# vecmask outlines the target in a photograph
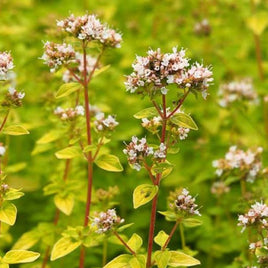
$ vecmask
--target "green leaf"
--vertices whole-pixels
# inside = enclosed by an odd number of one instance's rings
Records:
[[[115,258],[103,267],[104,268],[131,268],[130,264],[129,266],[130,259],[131,261],[132,256],[128,254],[123,254]]]
[[[132,226],[134,223],[129,223],[131,224],[126,224],[122,226],[117,229],[117,232],[121,232],[126,229]]]
[[[11,188],[10,188],[8,192],[6,192],[4,196],[4,200],[13,200],[18,199],[23,196],[24,196],[24,193],[19,191],[19,190]]]
[[[127,244],[134,252],[137,252],[140,248],[142,245],[143,241],[141,237],[135,233],[134,233],[128,241]]]
[[[192,118],[188,115],[184,113],[177,113],[173,115],[170,120],[171,120],[172,123],[181,127],[187,128],[195,130],[198,130],[198,128],[196,124]]]
[[[149,107],[151,108],[147,108],[140,111],[134,115],[135,116],[133,117],[137,119],[148,118],[156,116],[160,116],[159,115],[155,107]]]
[[[138,256],[134,256],[130,259],[129,263],[131,268],[144,268],[146,265],[146,260],[144,255],[136,255]]]
[[[56,243],[53,247],[51,254],[51,261],[53,261],[57,259],[67,255],[72,252],[81,245],[81,241],[74,241],[69,237],[64,237],[62,238],[56,242]]]
[[[168,264],[171,257],[171,253],[168,251],[156,251],[154,255],[154,259],[158,267],[159,268],[166,268]]]
[[[59,159],[71,159],[76,157],[81,156],[81,152],[79,147],[73,146],[69,147],[68,147],[61,150],[55,153],[56,157]]]
[[[54,196],[54,202],[57,208],[63,212],[64,214],[69,215],[70,215],[73,209],[74,205],[74,196],[71,194],[70,194],[63,196],[60,194]]]
[[[83,152],[85,153],[95,150],[97,148],[96,145],[90,144],[92,145],[86,145],[88,146],[84,147]]]
[[[36,252],[23,250],[11,250],[6,253],[2,260],[6,263],[9,264],[27,263],[32,262],[39,258],[40,254]]]
[[[55,97],[58,98],[66,97],[67,96],[81,89],[82,88],[81,84],[80,84],[76,82],[70,82],[72,83],[67,83],[62,85],[57,92]]]
[[[38,140],[37,141],[36,143],[39,144],[46,144],[54,141],[57,140],[62,137],[63,134],[57,130],[53,130],[49,132],[44,135]]]
[[[24,169],[26,169],[24,168],[28,165],[27,164],[26,162],[21,162],[11,165],[7,166],[5,170],[6,173],[16,173]]]
[[[178,215],[176,214],[172,211],[158,211],[158,213],[164,216],[165,216],[166,220],[169,221],[176,221],[178,219]]]
[[[171,255],[168,265],[172,267],[178,267],[185,266],[187,267],[197,265],[201,264],[200,263],[200,261],[188,255],[178,251],[170,251]]]
[[[163,247],[169,236],[170,235],[168,235],[163,231],[161,229],[157,235],[156,237],[155,235],[154,242],[160,246],[161,247]]]
[[[262,34],[268,25],[268,14],[265,12],[261,12],[258,14],[256,14],[248,18],[246,22],[249,29],[255,34],[259,36]]]
[[[183,220],[183,225],[186,227],[192,228],[195,227],[202,225],[202,221],[198,219],[194,218],[187,218]]]
[[[153,175],[160,174],[161,174],[161,178],[164,178],[168,176],[172,171],[174,166],[167,161],[159,163],[157,163],[152,166],[152,170],[151,170]]]
[[[158,186],[155,185],[143,184],[136,187],[133,193],[133,201],[134,207],[135,209],[151,201],[157,193],[158,191]]]
[[[20,238],[19,238],[12,248],[13,249],[27,250],[31,248],[33,246],[38,242],[40,238],[40,234],[35,230],[24,233]]]
[[[15,224],[17,213],[17,209],[15,205],[9,202],[4,202],[1,207],[0,210],[0,221],[1,221],[11,226]]]
[[[3,131],[4,134],[17,136],[18,135],[22,135],[29,134],[29,131],[21,125],[12,125],[5,127]]]
[[[93,73],[93,77],[95,77],[99,75],[103,72],[104,72],[109,69],[111,65],[105,65],[107,66],[103,66],[102,68],[95,70],[94,75]]]
[[[123,168],[117,156],[109,154],[102,154],[104,155],[100,155],[95,161],[95,164],[102,169],[113,172],[120,172],[124,169]]]
[[[9,268],[9,265],[4,263],[0,263],[0,268]]]

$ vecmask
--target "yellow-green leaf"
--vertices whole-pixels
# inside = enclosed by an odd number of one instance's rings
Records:
[[[158,191],[158,187],[155,185],[143,184],[136,187],[133,193],[133,204],[135,209],[151,201],[157,193]]]
[[[105,65],[107,66],[103,66],[102,68],[95,70],[93,77],[95,77],[99,75],[103,72],[104,72],[110,68],[110,65]]]
[[[40,238],[40,234],[35,230],[24,233],[13,246],[12,249],[16,249],[25,250],[29,249],[33,246],[38,242]]]
[[[37,142],[37,144],[46,144],[54,141],[62,137],[62,133],[58,131],[54,130],[51,131],[42,136]]]
[[[196,227],[202,225],[202,221],[198,219],[194,218],[187,218],[183,220],[183,225],[186,227],[193,228],[191,227]]]
[[[24,250],[10,250],[12,251],[8,251],[3,258],[3,262],[8,263],[6,264],[10,264],[27,263],[32,262],[39,258],[40,254],[36,252]]]
[[[130,259],[131,261],[132,256],[128,254],[123,254],[115,258],[103,267],[104,268],[131,268],[130,264],[129,266]]]
[[[177,125],[181,127],[187,128],[195,130],[198,130],[198,128],[196,124],[192,118],[188,115],[184,113],[177,113],[173,115],[170,120],[171,120],[172,123]]]
[[[109,154],[102,154],[104,155],[100,155],[95,161],[95,164],[99,167],[105,170],[115,172],[120,172],[124,169],[123,168],[117,156]]]
[[[154,255],[154,259],[158,267],[159,268],[166,268],[168,264],[171,257],[171,253],[168,251],[156,251]]]
[[[56,242],[56,243],[53,247],[51,254],[51,261],[53,261],[57,259],[67,255],[72,252],[81,245],[81,241],[71,241],[73,240],[69,237],[64,237],[62,238]]]
[[[137,252],[140,248],[142,245],[143,241],[141,237],[135,233],[134,233],[128,241],[127,243],[130,248],[135,252]]]
[[[71,194],[69,194],[65,196],[61,196],[61,194],[59,194],[54,196],[54,202],[57,208],[63,212],[64,214],[69,215],[70,215],[73,209],[74,205],[74,196]]]
[[[81,89],[82,88],[81,84],[80,84],[76,82],[70,82],[72,83],[67,83],[62,85],[59,89],[56,94],[56,98],[60,98],[65,97]]]
[[[154,242],[160,246],[161,247],[163,247],[169,236],[163,231],[161,230],[157,235],[156,237],[155,235]]]
[[[146,262],[145,256],[143,255],[136,255],[138,256],[134,256],[130,259],[129,263],[131,268],[144,268],[146,264],[145,262]]]
[[[197,265],[201,264],[200,263],[200,261],[188,255],[178,251],[170,251],[171,255],[168,265],[172,267],[178,267],[185,266],[187,267]]]
[[[19,190],[11,188],[10,188],[8,192],[6,192],[4,196],[4,200],[13,200],[18,199],[23,196],[24,196],[24,193],[19,191]]]
[[[0,268],[9,268],[9,265],[4,263],[0,263]]]
[[[86,153],[91,151],[96,150],[97,146],[96,148],[96,145],[90,144],[92,145],[86,145],[88,146],[84,147],[83,152]]]
[[[151,108],[147,108],[142,110],[135,114],[134,115],[135,118],[137,119],[148,118],[156,116],[160,116],[159,115],[155,107],[149,107]]]
[[[56,157],[59,159],[71,159],[76,157],[81,156],[81,152],[79,147],[73,146],[69,147],[68,147],[61,150],[55,153]]]
[[[259,36],[262,34],[268,25],[268,13],[262,12],[257,14],[256,14],[252,16],[247,19],[247,25],[250,30],[254,32],[253,33]]]
[[[5,127],[3,131],[4,134],[17,136],[18,135],[22,135],[29,134],[29,132],[26,128],[21,125],[11,125],[6,127]]]
[[[16,220],[17,213],[17,209],[15,205],[9,202],[4,202],[1,207],[0,210],[0,221],[1,221],[9,225],[14,225]]]

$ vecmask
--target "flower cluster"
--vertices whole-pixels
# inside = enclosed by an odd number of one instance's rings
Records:
[[[185,57],[185,50],[181,49],[179,52],[175,46],[172,53],[167,53],[163,54],[160,49],[155,50],[149,50],[146,57],[137,56],[135,61],[132,65],[134,71],[129,75],[127,76],[127,80],[125,83],[127,91],[131,93],[135,93],[153,96],[158,92],[162,94],[167,94],[168,88],[169,85],[174,84],[178,87],[183,89],[187,88],[201,91],[203,96],[206,97],[209,84],[213,81],[211,69],[210,71],[208,67],[205,67],[201,64],[195,63],[190,66],[189,59]]]
[[[220,196],[224,194],[229,192],[230,191],[230,187],[229,187],[222,181],[218,181],[214,182],[211,188],[211,193],[217,196]]]
[[[203,35],[205,36],[209,35],[211,31],[211,27],[208,20],[206,19],[201,20],[203,21],[197,22],[194,26],[194,30],[195,34],[199,35]]]
[[[83,116],[84,114],[84,110],[83,106],[79,105],[74,108],[68,108],[64,109],[60,107],[58,107],[54,110],[54,114],[58,116],[61,120],[65,121],[69,120],[73,120],[75,118],[79,116]]]
[[[0,52],[0,80],[5,80],[7,79],[7,75],[8,71],[9,71],[14,68],[13,61],[13,60],[10,53],[8,52]]]
[[[220,86],[218,94],[219,96],[219,105],[223,107],[226,107],[232,103],[236,101],[242,101],[244,100],[249,102],[250,103],[254,104],[258,103],[258,96],[253,87],[252,81],[250,78],[246,78],[240,81],[233,81],[229,83],[223,84]]]
[[[107,131],[107,130],[110,131],[114,130],[115,127],[119,124],[115,119],[113,116],[109,115],[105,118],[105,117],[104,113],[101,112],[96,114],[96,120],[94,121],[94,125],[95,125],[98,132]]]
[[[4,144],[0,143],[0,156],[3,156],[5,154],[6,150],[6,148],[2,145]]]
[[[156,116],[151,119],[146,118],[142,118],[142,126],[148,130],[149,131],[153,133],[157,133],[158,132],[158,128],[162,125],[162,118],[160,116]]]
[[[22,105],[22,100],[25,96],[25,93],[23,92],[18,92],[15,88],[11,87],[8,90],[8,91],[5,98],[1,104],[3,106],[8,107],[12,106],[19,107]]]
[[[128,158],[129,163],[133,166],[132,167],[138,171],[141,169],[141,165],[143,164],[144,158],[154,154],[154,152],[153,148],[148,145],[147,142],[146,138],[139,139],[133,135],[132,140],[127,146],[126,144],[126,149],[123,150],[124,154],[126,154]]]
[[[192,215],[196,215],[201,216],[201,215],[198,209],[198,205],[195,203],[196,199],[190,195],[188,190],[184,188],[183,188],[180,193],[176,196],[176,200],[175,200],[174,204],[170,204],[170,207],[176,211],[180,213],[182,213],[188,215],[188,214]]]
[[[238,171],[243,172],[241,173],[245,175],[245,179],[250,182],[253,182],[261,170],[262,164],[261,159],[260,161],[260,156],[263,150],[260,146],[256,150],[250,149],[246,151],[239,149],[235,146],[231,146],[223,159],[214,160],[212,164],[216,169],[216,173],[219,177],[220,176],[225,172],[232,171]]]
[[[62,43],[64,44],[59,44],[52,42],[47,41],[44,45],[45,52],[44,53],[41,58],[50,68],[50,72],[55,72],[59,67],[65,64],[68,64],[75,61],[75,56],[76,54],[73,48],[70,44]]]
[[[9,189],[10,189],[8,184],[4,183],[2,183],[0,187],[0,196],[4,195],[5,193],[9,191]]]
[[[243,227],[242,232],[246,229],[246,227],[254,225],[259,225],[261,229],[268,229],[268,206],[262,202],[255,202],[257,203],[253,204],[247,213],[243,215],[239,215],[238,220],[238,226],[242,226]]]
[[[119,190],[118,186],[113,186],[115,187],[109,187],[108,190],[105,190],[101,188],[96,190],[95,197],[96,195],[97,202],[98,204],[103,202],[107,202],[108,201],[113,200],[114,197],[119,194]]]
[[[84,71],[84,66],[83,55],[80,53],[75,53],[75,58],[73,62],[74,62],[74,68],[72,68],[72,72],[76,74],[79,79],[81,79],[81,73],[85,72]],[[88,55],[86,57],[86,65],[87,75],[91,73],[95,66],[96,62],[97,59]],[[76,81],[70,70],[66,70],[63,74],[63,78],[62,76],[64,82],[67,83],[71,81]]]
[[[96,215],[93,219],[92,226],[95,227],[96,227],[96,233],[103,234],[101,233],[105,233],[109,231],[118,225],[124,222],[124,219],[122,219],[118,216],[117,215],[115,209],[110,209],[105,212],[101,212],[96,214]]]
[[[104,45],[119,48],[122,40],[121,34],[117,32],[113,29],[110,29],[107,25],[102,23],[95,15],[89,15],[87,14],[83,16],[74,16],[72,13],[69,17],[63,20],[57,21],[57,26],[61,28],[64,31],[68,33],[81,40],[91,41],[95,40],[98,41]]]
[[[161,143],[159,147],[154,153],[154,158],[157,159],[165,159],[166,157],[166,149],[167,149],[165,144],[163,143]]]

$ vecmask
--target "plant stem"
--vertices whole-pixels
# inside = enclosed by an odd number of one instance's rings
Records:
[[[182,249],[185,249],[186,245],[185,240],[184,231],[182,223],[180,223],[179,228],[180,229],[181,243]]]
[[[113,233],[120,241],[131,253],[131,254],[135,256],[136,254],[137,253],[133,251],[122,238],[116,231],[113,231]]]
[[[49,257],[50,251],[50,247],[48,246],[45,253],[41,268],[45,268],[47,264]]]
[[[177,220],[170,233],[170,234],[161,250],[164,251],[167,247],[169,243],[177,228],[180,222],[181,221]]]
[[[10,110],[8,110],[1,125],[0,128],[0,132],[1,132],[5,125],[8,118],[8,117]]]
[[[246,199],[246,182],[244,178],[244,177],[240,179],[240,184],[242,197],[245,199]]]
[[[260,44],[260,36],[255,34],[254,34],[255,50],[257,62],[259,76],[260,80],[264,80],[264,72],[263,67],[262,56]]]
[[[107,261],[107,250],[108,244],[107,239],[104,239],[103,245],[102,260],[102,266],[104,267]]]

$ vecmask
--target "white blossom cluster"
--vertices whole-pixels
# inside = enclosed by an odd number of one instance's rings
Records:
[[[4,183],[2,183],[0,187],[0,193],[3,194],[4,194],[9,191],[10,188],[8,184]]]
[[[153,147],[150,147],[147,143],[146,137],[139,140],[135,135],[134,137],[133,135],[132,140],[127,146],[126,144],[126,149],[123,150],[124,154],[126,154],[128,159],[128,161],[132,166],[132,167],[138,171],[141,169],[144,159],[145,158],[151,155],[151,156],[155,154],[154,153]]]
[[[3,156],[5,154],[6,150],[6,148],[2,145],[4,144],[0,143],[0,156]]]
[[[10,70],[14,68],[13,60],[11,54],[8,52],[0,52],[0,80],[5,80],[7,79],[7,75]]]
[[[154,158],[157,159],[165,159],[166,157],[166,149],[167,149],[165,144],[163,143],[161,143],[159,147],[154,153]]]
[[[73,61],[75,65],[73,69],[72,67],[72,71],[77,75],[77,77],[81,79],[81,77],[84,71],[84,65],[83,56],[82,54],[77,52],[76,54],[75,52],[75,57],[74,61]],[[92,71],[96,63],[96,58],[89,55],[87,55],[86,58],[86,64],[87,76]],[[69,70],[67,70],[63,73],[63,77],[62,78],[65,83],[67,83],[71,81],[76,81],[74,77]]]
[[[131,93],[146,94],[153,95],[160,91],[163,94],[167,94],[168,89],[167,88],[168,85],[174,84],[183,89],[188,88],[202,91],[203,97],[206,97],[208,87],[213,80],[212,75],[212,71],[207,67],[204,66],[196,62],[190,66],[189,59],[185,57],[185,50],[181,49],[179,52],[175,46],[172,53],[167,53],[163,54],[159,48],[156,50],[149,50],[146,57],[137,56],[135,62],[132,64],[133,72],[127,76],[127,80],[125,83],[127,91]]]
[[[76,54],[73,48],[70,44],[66,44],[66,43],[59,44],[52,42],[47,41],[44,45],[45,52],[44,53],[41,58],[44,62],[46,64],[50,67],[50,72],[54,72],[61,66],[65,64],[68,64],[75,61],[75,56]]]
[[[198,22],[194,25],[194,32],[198,35],[209,35],[211,31],[211,27],[209,22],[208,19],[203,19],[202,21]]]
[[[198,209],[198,205],[195,203],[196,199],[190,195],[188,190],[184,188],[183,188],[180,194],[178,195],[176,200],[175,201],[175,208],[180,212],[188,214],[196,215],[201,216],[201,215]]]
[[[142,118],[142,122],[141,125],[148,130],[153,133],[159,132],[158,131],[158,127],[162,125],[162,118],[159,116],[155,116],[151,119],[146,118]]]
[[[241,171],[241,173],[246,173],[246,180],[250,182],[254,181],[261,170],[262,166],[262,163],[260,159],[260,156],[263,150],[260,146],[256,150],[250,149],[246,151],[237,148],[237,146],[231,146],[225,156],[225,158],[219,159],[212,162],[213,167],[217,168],[216,169],[216,173],[219,177],[220,176],[225,172],[232,171]]]
[[[188,136],[188,132],[189,134],[190,130],[189,128],[180,127],[177,129],[179,136],[180,140],[185,140]]]
[[[96,233],[102,234],[107,232],[109,231],[118,225],[124,222],[124,219],[122,219],[118,216],[117,215],[115,209],[109,209],[105,212],[101,212],[96,214],[96,215],[93,219],[92,226],[95,227],[96,227]]]
[[[119,48],[122,40],[121,34],[117,32],[113,29],[110,29],[107,25],[102,23],[97,17],[96,15],[88,15],[88,14],[81,16],[74,16],[72,13],[69,17],[63,20],[57,21],[57,26],[61,28],[64,31],[74,36],[81,40],[91,41],[95,40],[98,41],[104,45]]]
[[[217,181],[213,183],[211,189],[211,193],[217,196],[220,196],[224,194],[229,192],[230,191],[230,187],[227,186],[224,182],[225,181]]]
[[[259,225],[261,229],[268,229],[268,206],[262,202],[255,202],[257,203],[253,204],[247,213],[243,215],[239,215],[238,220],[238,226],[242,226],[243,227],[241,232],[243,232],[246,228],[246,227],[254,225]]]
[[[5,98],[1,103],[2,106],[7,107],[13,106],[18,107],[20,107],[22,104],[22,100],[25,96],[25,93],[23,92],[18,92],[14,87],[10,87],[7,92]]]
[[[218,102],[220,106],[225,107],[229,106],[232,103],[236,101],[247,101],[252,104],[257,104],[259,100],[258,101],[258,96],[253,87],[252,81],[249,77],[239,81],[234,81],[220,85],[219,92],[218,91],[219,98],[219,102]]]
[[[100,132],[108,130],[109,131],[114,130],[115,127],[119,124],[112,115],[107,115],[109,116],[105,117],[104,113],[100,112],[96,114],[96,121],[95,119],[94,124],[97,130],[98,131]]]
[[[79,105],[74,108],[67,108],[65,109],[61,107],[57,107],[54,111],[54,114],[58,116],[61,120],[65,121],[69,120],[73,120],[75,118],[79,116],[83,116],[84,114],[84,107],[80,105]]]

